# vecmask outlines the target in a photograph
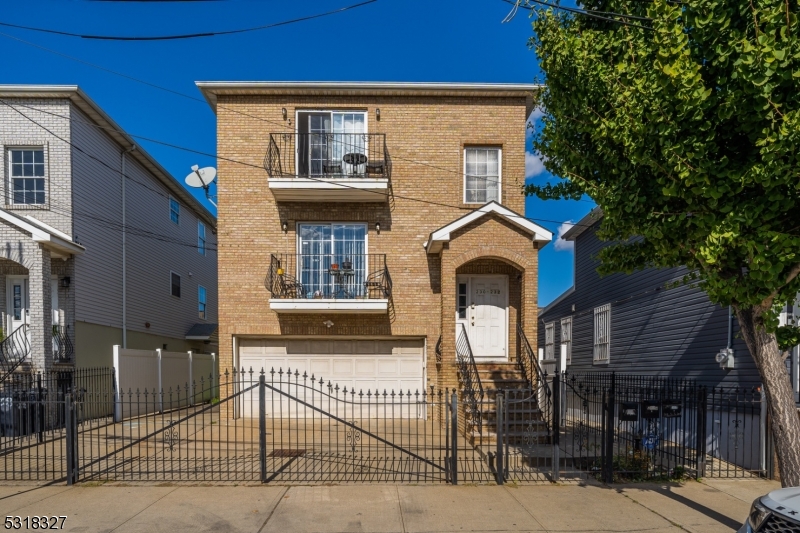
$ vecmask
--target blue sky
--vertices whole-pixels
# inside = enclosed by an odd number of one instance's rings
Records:
[[[512,22],[501,24],[511,7],[500,0],[466,0],[456,3],[425,0],[381,0],[340,14],[262,31],[189,40],[138,42],[116,42],[81,39],[0,27],[0,47],[4,60],[0,83],[78,84],[128,132],[215,154],[215,118],[208,105],[120,77],[15,40],[11,36],[199,99],[194,80],[267,80],[531,82],[542,79],[535,55],[526,45],[532,29],[526,12],[520,11]],[[358,0],[308,0],[302,3],[285,0],[232,0],[213,2],[103,2],[83,0],[27,0],[23,2],[3,2],[0,22],[50,28],[79,33],[113,35],[156,35],[222,31],[263,25],[331,10],[353,4]],[[572,284],[572,251],[552,244],[541,250],[539,303],[544,306]],[[527,198],[526,215],[556,233],[563,221],[577,221],[593,207],[591,201],[543,201]],[[142,141],[141,145],[180,180],[189,172],[191,164],[215,165],[215,157],[198,155]],[[529,181],[546,182],[550,177],[531,153],[528,167]]]

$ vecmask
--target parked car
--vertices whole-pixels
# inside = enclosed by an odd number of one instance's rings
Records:
[[[775,490],[764,496],[757,498],[753,503],[745,524],[740,528],[739,533],[800,533],[800,486]]]

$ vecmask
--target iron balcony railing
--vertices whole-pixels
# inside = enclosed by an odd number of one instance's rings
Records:
[[[549,433],[552,428],[552,407],[553,395],[550,384],[553,376],[548,376],[546,371],[543,370],[524,332],[522,325],[518,323],[517,330],[519,349],[518,365],[524,374],[529,386],[537,395],[537,400]]]
[[[52,337],[54,362],[69,363],[73,361],[74,349],[69,335],[67,326],[54,325]]]
[[[264,166],[270,178],[285,177],[297,177],[327,179],[336,178],[390,178],[390,161],[386,147],[384,134],[350,133],[271,133],[268,150],[264,160]]]
[[[321,299],[390,299],[392,294],[392,282],[387,265],[385,254],[272,254],[267,279],[267,287],[273,298],[284,299],[292,298]]]

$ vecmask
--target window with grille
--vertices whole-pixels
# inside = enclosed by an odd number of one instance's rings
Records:
[[[22,205],[41,205],[45,203],[45,173],[44,152],[43,148],[28,148],[24,149],[9,149],[10,171],[10,203]]]
[[[566,364],[571,364],[571,353],[572,331],[572,317],[566,317],[561,320],[561,345],[565,347],[566,355]]]
[[[545,360],[550,360],[554,359],[554,343],[555,323],[551,322],[545,324],[545,354],[544,356]]]
[[[593,362],[598,364],[603,363],[608,363],[610,354],[610,303],[594,308],[594,339]]]
[[[486,148],[477,147],[465,149],[465,164],[464,203],[478,203],[482,204],[492,201],[499,201],[500,196],[501,164],[501,150],[497,148]]]

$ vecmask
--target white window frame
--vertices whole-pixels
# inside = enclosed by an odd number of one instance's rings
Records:
[[[566,347],[566,363],[567,365],[571,364],[572,346],[572,315],[561,319],[560,323],[561,327],[561,346]]]
[[[551,360],[555,359],[554,347],[555,345],[555,322],[549,322],[545,324],[545,345],[544,360]]]
[[[48,205],[49,199],[48,160],[46,147],[41,145],[23,145],[21,146],[11,146],[6,148],[6,158],[8,162],[7,174],[8,178],[7,185],[8,191],[6,201],[6,205],[13,206],[34,206],[39,207]],[[12,151],[41,151],[43,156],[43,163],[44,175],[27,177],[23,176],[13,176]],[[44,184],[43,187],[44,199],[43,203],[18,203],[14,202],[14,189],[13,185],[14,179],[42,179]]]
[[[610,342],[611,320],[611,308],[610,304],[605,304],[594,308],[593,333],[593,364],[609,364],[610,360]]]
[[[180,226],[181,211],[181,207],[180,203],[176,198],[169,194],[169,214],[170,220],[174,225]],[[177,220],[172,220],[173,206],[173,201],[177,207],[175,211]]]
[[[502,194],[502,165],[503,161],[502,156],[502,148],[497,146],[466,145],[463,149],[463,178],[462,183],[463,199],[462,197],[463,203],[473,205],[483,205],[493,200],[488,200],[484,202],[472,202],[467,200],[467,152],[472,149],[496,150],[498,153],[498,166],[497,189],[497,197],[494,201],[501,204]]]
[[[174,271],[170,271],[169,286],[169,294],[173,297],[180,299],[182,297],[182,279],[181,275]],[[179,292],[181,295],[174,295],[172,291],[172,277],[173,275],[177,276],[179,281],[178,286]]]
[[[202,221],[198,220],[198,251],[201,255],[206,256],[206,251],[207,239],[206,241],[207,230],[206,226]]]
[[[198,313],[199,319],[204,320],[204,321],[208,319],[207,310],[207,289],[203,286],[198,284]],[[202,308],[203,316],[201,317],[199,316],[200,312],[200,305],[204,306]],[[205,297],[202,301],[200,297],[201,293],[201,288]]]

